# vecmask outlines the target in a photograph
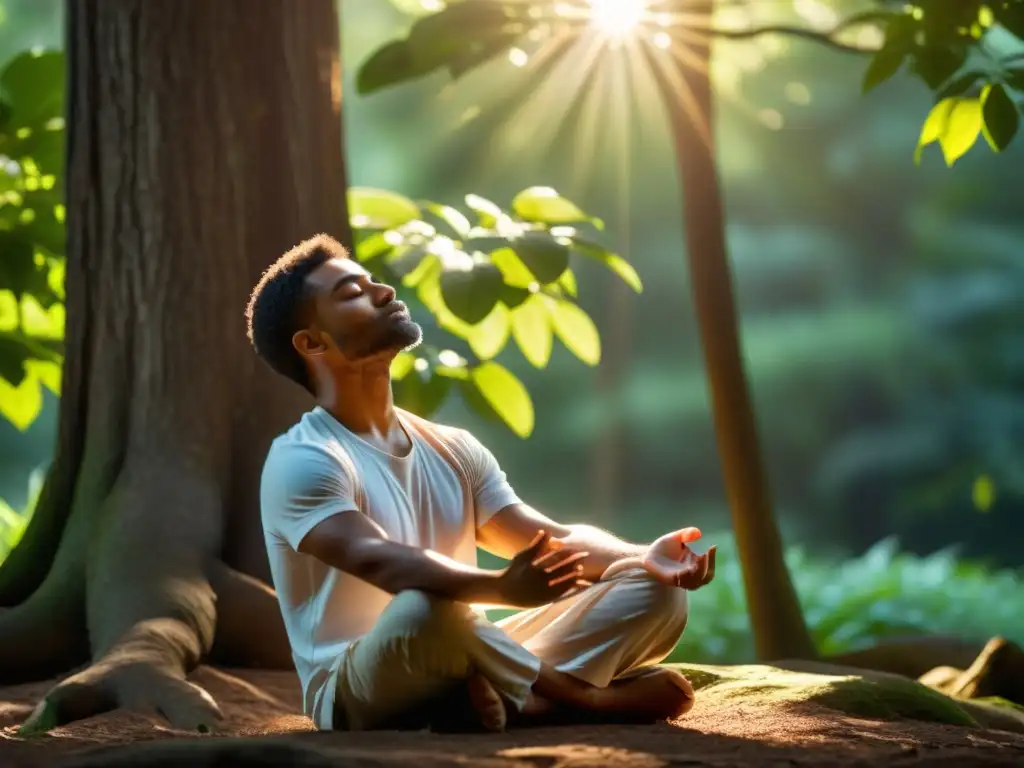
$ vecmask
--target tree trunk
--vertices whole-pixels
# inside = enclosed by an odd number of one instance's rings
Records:
[[[722,195],[715,156],[714,105],[710,79],[711,37],[694,42],[689,34],[685,42],[675,42],[686,51],[675,50],[669,71],[647,44],[643,49],[668,111],[683,200],[683,218],[692,293],[709,382],[718,447],[758,656],[763,660],[782,658],[814,658],[816,652],[783,556],[783,547],[773,511],[739,339],[738,320],[726,240]],[[701,19],[712,18],[713,0],[686,4],[686,15]]]
[[[119,706],[157,708],[177,727],[208,728],[219,713],[210,696],[184,678],[207,653],[226,663],[288,667],[291,658],[269,577],[258,509],[259,474],[269,442],[309,405],[305,392],[266,369],[249,348],[242,315],[249,293],[261,273],[280,253],[315,232],[348,236],[341,134],[338,23],[333,0],[263,0],[255,10],[250,0],[76,0],[68,3],[67,348],[57,454],[40,505],[22,543],[0,569],[0,602],[12,607],[0,616],[0,682],[46,677],[91,659],[93,663],[49,692],[26,726],[33,731]]]

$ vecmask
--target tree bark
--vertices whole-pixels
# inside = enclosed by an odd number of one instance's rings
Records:
[[[667,109],[683,199],[682,213],[692,293],[710,389],[718,447],[758,656],[763,660],[781,658],[814,658],[816,652],[782,553],[783,547],[774,514],[739,338],[738,317],[726,239],[721,186],[717,172],[713,96],[710,78],[712,44],[709,36],[699,42],[686,40],[686,51],[674,50],[668,69],[646,43],[643,49]],[[714,0],[703,0],[686,5],[687,16],[711,19]]]
[[[57,457],[30,531],[0,572],[0,600],[15,607],[0,615],[0,680],[51,675],[91,658],[92,664],[51,690],[25,726],[34,731],[119,706],[157,708],[177,727],[208,728],[219,715],[215,702],[185,676],[211,650],[225,663],[278,667],[291,665],[277,604],[265,582],[268,572],[258,509],[259,475],[268,444],[309,405],[305,391],[270,372],[249,349],[242,315],[251,287],[279,253],[321,230],[347,238],[337,17],[333,0],[264,0],[256,11],[249,0],[76,0],[67,4],[69,76],[67,200],[67,349]],[[252,627],[260,627],[261,642],[253,642]]]

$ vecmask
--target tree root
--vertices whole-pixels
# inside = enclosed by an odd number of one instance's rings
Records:
[[[217,622],[215,638],[210,655],[212,661],[228,666],[289,670],[295,667],[280,608],[273,590],[261,581],[229,567],[218,560],[210,570],[210,580],[217,597]]]
[[[62,725],[120,708],[142,711],[153,711],[165,718],[174,728],[203,733],[209,733],[222,718],[219,707],[205,690],[187,681],[183,670],[166,657],[166,649],[154,644],[148,648],[136,639],[136,648],[128,642],[103,660],[64,680],[49,691],[19,730],[21,736],[39,735]],[[179,627],[143,628],[165,637],[183,629]]]
[[[916,679],[935,668],[946,666],[961,669],[968,669],[983,650],[986,643],[947,636],[919,636],[891,640],[858,651],[821,658],[823,662],[839,665],[892,673]]]

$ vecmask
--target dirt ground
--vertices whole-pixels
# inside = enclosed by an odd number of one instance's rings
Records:
[[[652,726],[572,726],[512,731],[503,735],[448,735],[425,733],[314,733],[311,722],[300,715],[298,680],[290,673],[200,668],[193,679],[208,689],[224,709],[225,719],[215,736],[199,736],[173,731],[155,717],[114,712],[29,740],[18,738],[15,725],[26,717],[47,683],[0,689],[0,766],[19,768],[31,766],[209,766],[222,764],[273,766],[463,766],[578,768],[593,766],[635,766],[642,768],[669,766],[804,766],[822,768],[837,766],[1024,766],[1024,735],[911,721],[884,722],[853,718],[815,704],[740,703],[706,692],[689,715],[677,723]]]

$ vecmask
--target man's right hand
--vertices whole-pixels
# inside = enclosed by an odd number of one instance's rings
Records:
[[[551,534],[542,530],[527,548],[516,555],[498,578],[496,585],[503,601],[513,606],[534,607],[550,603],[586,585],[581,580],[583,569],[582,561],[590,553],[580,552],[567,554],[554,549],[547,551]]]

